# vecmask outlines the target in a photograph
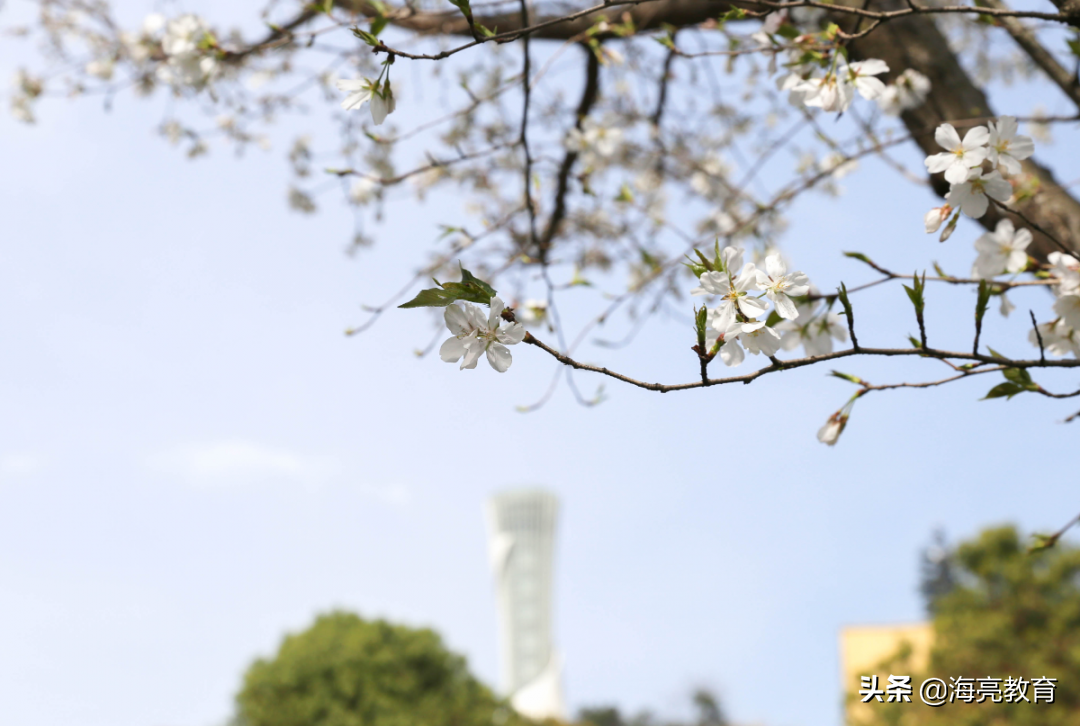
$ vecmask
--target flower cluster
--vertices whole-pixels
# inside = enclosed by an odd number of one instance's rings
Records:
[[[874,76],[889,72],[889,66],[882,60],[872,59],[848,63],[843,55],[837,54],[831,67],[822,76],[810,75],[796,71],[781,79],[778,85],[781,90],[788,90],[792,101],[810,107],[818,107],[825,111],[845,112],[857,93],[867,100],[876,100],[886,91],[886,85]]]
[[[1073,256],[1056,251],[1049,254],[1050,274],[1059,282],[1051,288],[1057,298],[1052,309],[1058,316],[1054,321],[1037,325],[1038,334],[1034,329],[1029,335],[1030,342],[1034,345],[1042,345],[1045,351],[1054,355],[1062,356],[1072,353],[1074,357],[1080,358],[1080,260]]]
[[[786,320],[795,320],[801,315],[792,298],[806,295],[809,290],[809,280],[803,272],[788,273],[785,263],[777,253],[766,256],[765,270],[757,269],[755,263],[743,263],[744,249],[729,247],[724,248],[715,264],[717,269],[704,272],[699,277],[700,286],[691,291],[692,295],[715,295],[721,298],[719,306],[707,309],[707,343],[710,350],[719,345],[719,355],[727,366],[736,366],[745,359],[744,348],[752,354],[775,355],[781,347],[781,335],[764,320],[758,320],[768,309],[768,302],[773,302],[777,315]]]
[[[1032,156],[1034,145],[1030,137],[1017,135],[1017,122],[1014,117],[1004,116],[989,123],[989,127],[977,126],[969,130],[962,139],[954,127],[948,123],[940,125],[935,132],[936,142],[947,151],[925,157],[925,165],[930,173],[942,173],[951,186],[946,198],[950,211],[956,209],[973,218],[982,217],[987,211],[990,199],[1005,204],[1013,194],[1012,184],[1003,176],[1014,176],[1021,171],[1020,161]],[[935,232],[949,212],[942,209],[928,213],[926,220],[926,232]]]
[[[203,88],[215,78],[221,70],[221,66],[213,50],[216,44],[213,34],[203,19],[193,14],[186,14],[168,21],[164,27],[164,34],[161,39],[161,49],[166,57],[166,62],[158,67],[157,75],[159,80],[175,87],[188,87],[198,90]]]
[[[502,319],[502,313],[505,308],[503,301],[497,296],[491,298],[489,312],[486,317],[478,306],[468,303],[452,303],[445,308],[444,319],[447,327],[453,335],[444,342],[440,349],[440,358],[447,363],[461,361],[460,369],[475,368],[481,354],[485,352],[489,364],[498,372],[505,372],[512,364],[512,356],[506,346],[519,343],[525,338],[525,329],[519,322],[510,323]]]
[[[593,171],[598,171],[617,153],[623,140],[623,132],[611,120],[597,120],[590,117],[584,119],[579,128],[575,127],[570,130],[564,142],[566,148],[579,154],[585,167]]]

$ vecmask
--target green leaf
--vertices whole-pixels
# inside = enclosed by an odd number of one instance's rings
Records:
[[[372,19],[370,29],[371,34],[376,37],[382,32],[389,23],[389,19],[383,15],[379,15]]]
[[[712,265],[711,261],[699,250],[695,248],[694,251],[700,260],[702,264],[706,269],[711,269]]]
[[[914,348],[918,349],[922,348],[922,342],[910,335],[908,335],[908,339],[911,344]]]
[[[434,307],[445,307],[454,302],[457,298],[450,292],[443,289],[434,288],[423,290],[413,299],[397,307],[401,308]]]
[[[1011,382],[1004,382],[992,388],[982,400],[986,400],[1003,397],[1010,399],[1026,389]]]
[[[740,20],[746,18],[747,14],[745,10],[739,7],[733,7],[721,16],[718,20],[721,25],[732,20]]]
[[[470,285],[478,287],[483,292],[487,294],[488,300],[497,294],[495,290],[488,284],[472,275],[469,271],[462,267],[459,265],[462,276],[461,284],[466,285]]]
[[[334,4],[334,0],[324,0],[322,7],[322,11],[328,15],[331,13]]]
[[[832,370],[829,375],[860,385],[864,385],[864,381],[856,376],[844,373],[836,370]]]
[[[481,35],[488,38],[493,37],[498,34],[497,27],[493,30],[488,28],[481,24],[477,24],[477,28]]]
[[[471,8],[469,0],[448,0],[451,4],[459,9],[467,19],[471,22],[472,14]]]
[[[989,302],[991,296],[990,287],[986,280],[980,280],[978,290],[977,304],[975,313],[976,325],[980,326],[984,316],[987,311]]]
[[[925,306],[924,287],[925,273],[922,281],[916,273],[911,287],[904,285],[903,286],[916,311],[916,315],[922,315]]]
[[[870,264],[871,260],[864,254],[859,252],[843,252],[842,254],[847,257],[851,258],[856,259],[865,263]]]
[[[1030,387],[1033,382],[1029,373],[1026,369],[1018,368],[1008,368],[1003,371],[1004,378],[1019,386]]]
[[[776,31],[778,35],[787,39],[792,40],[798,37],[801,33],[795,26],[785,22]]]
[[[1075,38],[1066,41],[1069,49],[1071,53],[1075,56],[1080,57],[1080,38]]]
[[[373,47],[379,46],[380,42],[376,36],[357,27],[354,27],[350,29],[354,35],[362,40],[367,44]]]
[[[701,275],[708,271],[706,267],[696,262],[688,256],[687,257],[688,262],[682,263],[691,271],[695,278],[700,278]]]
[[[1044,550],[1052,548],[1055,546],[1061,534],[1045,535],[1036,533],[1032,535],[1034,541],[1028,549],[1028,554],[1032,554]]]
[[[673,38],[670,33],[660,36],[654,36],[653,39],[660,44],[671,51],[676,49]]]
[[[766,325],[768,327],[773,327],[783,320],[783,319],[775,309],[767,316]]]
[[[845,315],[848,321],[849,327],[853,327],[853,310],[849,300],[845,284],[842,282],[840,287],[838,290],[838,297],[843,307]]]
[[[434,288],[423,290],[413,299],[397,307],[400,308],[433,307],[444,307],[459,300],[486,305],[490,304],[491,298],[495,296],[496,292],[490,285],[474,276],[467,270],[461,267],[462,280],[458,282],[452,282],[442,283],[435,281],[442,289]]]
[[[987,349],[991,356],[992,356],[996,358],[1006,358],[1006,356],[1004,356],[988,346],[987,345]]]

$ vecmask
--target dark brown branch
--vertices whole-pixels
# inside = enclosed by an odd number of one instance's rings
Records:
[[[1075,76],[1059,63],[1053,54],[1048,51],[1039,41],[1034,32],[1020,20],[1014,17],[1001,17],[998,22],[1035,64],[1041,68],[1055,85],[1080,109],[1080,85],[1077,84]],[[1009,10],[1008,6],[1001,0],[982,0],[982,5],[1001,10]]]
[[[1033,310],[1029,310],[1029,312],[1033,326],[1033,328],[1037,338],[1040,354],[1040,360],[1045,360],[1045,351],[1044,342],[1035,317]]]
[[[643,382],[607,368],[580,362],[548,346],[530,333],[526,333],[523,342],[538,347],[560,362],[575,369],[599,373],[643,389],[665,393],[735,383],[749,384],[760,377],[783,370],[798,368],[826,361],[862,355],[870,356],[903,357],[913,356],[933,358],[946,361],[950,359],[976,361],[1011,368],[1080,368],[1080,360],[1015,360],[1002,357],[922,348],[889,349],[860,347],[818,356],[814,356],[773,363],[749,374],[678,384],[667,384]]]
[[[566,199],[569,189],[570,174],[578,156],[578,151],[567,149],[559,168],[553,209],[535,252],[540,260],[544,260],[566,215]],[[589,47],[583,47],[587,55],[584,89],[576,113],[575,128],[580,131],[586,118],[599,97],[599,75],[600,66],[598,57]]]

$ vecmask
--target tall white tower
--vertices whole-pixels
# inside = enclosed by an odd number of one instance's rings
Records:
[[[487,503],[490,561],[495,576],[500,635],[502,688],[517,711],[532,718],[564,718],[561,682],[561,663],[552,638],[552,591],[555,527],[558,505],[556,496],[541,490],[513,490],[494,495]]]

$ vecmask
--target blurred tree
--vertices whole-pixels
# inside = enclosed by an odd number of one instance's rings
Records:
[[[1080,548],[1063,545],[1029,555],[1014,527],[992,528],[947,554],[955,573],[950,590],[933,592],[932,605],[935,640],[928,673],[912,674],[915,691],[911,704],[872,704],[870,726],[1065,726],[1080,723],[1080,692],[1072,686],[1080,676]],[[1052,704],[1036,703],[1031,686],[1027,691],[1028,702],[993,703],[988,696],[983,703],[952,702],[936,709],[923,705],[918,696],[918,684],[931,675],[949,683],[950,676],[975,678],[975,694],[979,693],[979,678],[1022,678],[1028,681],[1043,677],[1059,679]]]
[[[259,659],[247,670],[238,696],[236,724],[246,726],[490,726],[495,723],[511,726],[526,723],[469,673],[465,659],[447,650],[438,634],[429,629],[415,629],[378,620],[370,621],[351,613],[338,611],[320,616],[305,632],[287,636],[273,659]]]
[[[618,708],[609,706],[589,708],[584,708],[579,711],[579,726],[662,726],[724,726],[729,723],[723,715],[718,699],[709,689],[699,688],[692,695],[692,702],[696,711],[695,718],[687,724],[675,721],[659,720],[649,711],[643,711],[628,719],[624,718]]]
[[[932,615],[940,598],[952,591],[956,583],[956,576],[953,556],[948,549],[946,537],[942,530],[936,530],[933,535],[931,544],[924,549],[921,555],[920,570],[920,591],[924,598],[928,613]]]

